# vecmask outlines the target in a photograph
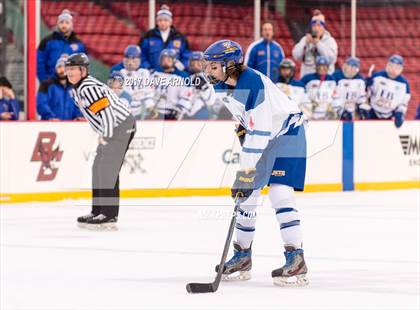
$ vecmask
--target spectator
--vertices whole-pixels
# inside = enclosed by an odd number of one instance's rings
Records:
[[[191,109],[187,113],[187,118],[192,119],[209,119],[209,109],[211,109],[215,101],[215,97],[212,88],[212,86],[206,78],[204,72],[204,55],[201,51],[196,51],[191,53],[189,61],[189,67],[188,67],[192,84],[191,88],[192,90],[191,105]]]
[[[262,38],[252,43],[249,47],[245,56],[245,64],[249,67],[259,71],[264,74],[268,77],[275,83],[279,82],[279,67],[281,62],[285,56],[282,48],[279,43],[273,40],[274,35],[273,24],[269,22],[265,22],[262,26]]]
[[[362,115],[366,116],[370,119],[394,119],[395,126],[398,128],[402,126],[409,101],[411,97],[409,84],[405,77],[402,76],[404,65],[403,57],[399,55],[392,55],[389,59],[385,69],[375,73],[367,79],[368,95],[371,110],[367,111],[362,111]]]
[[[159,60],[162,50],[167,49],[175,49],[177,53],[177,57],[175,67],[179,70],[185,70],[188,65],[188,60],[190,52],[189,49],[188,42],[184,35],[182,34],[172,26],[172,13],[167,5],[163,5],[156,15],[157,26],[144,34],[141,39],[139,44],[142,50],[142,67],[147,69],[156,70],[160,68]]]
[[[61,14],[58,16],[57,23],[57,29],[51,34],[46,37],[41,41],[37,51],[37,76],[40,82],[42,82],[55,76],[55,66],[58,59],[63,56],[68,56],[74,53],[82,52],[86,53],[86,49],[84,44],[79,39],[73,31],[73,20],[72,16],[68,10],[63,10]]]
[[[191,107],[191,99],[192,93],[189,86],[187,88],[185,80],[189,75],[184,71],[181,71],[175,68],[176,56],[176,51],[173,49],[165,49],[161,52],[160,63],[160,69],[153,73],[152,78],[153,81],[157,81],[155,87],[155,96],[156,112],[162,120],[163,119],[174,120],[183,118],[190,109]]]
[[[56,64],[56,73],[54,77],[41,83],[37,96],[37,111],[42,120],[82,120],[83,118],[78,107],[77,107],[71,94],[72,87],[68,82],[65,73],[65,64],[66,58],[64,57],[60,57]]]
[[[329,62],[328,58],[325,56],[318,56],[316,59],[316,72],[305,75],[301,81],[305,86],[309,100],[307,105],[302,109],[307,118],[316,120],[325,119],[337,119],[337,108],[332,105],[335,101],[336,87],[336,83],[332,75],[328,74]]]
[[[325,18],[321,11],[316,10],[311,20],[311,33],[307,33],[295,46],[292,51],[292,54],[296,61],[302,61],[300,77],[302,77],[307,74],[316,72],[316,60],[317,56],[324,56],[328,58],[330,64],[328,71],[329,74],[333,74],[337,58],[338,50],[336,41],[326,29]]]
[[[130,45],[125,49],[123,61],[115,66],[111,69],[112,73],[120,73],[122,80],[122,88],[131,98],[130,104],[131,112],[135,118],[139,119],[145,117],[145,113],[150,113],[154,106],[153,95],[153,90],[149,83],[150,79],[150,72],[146,69],[140,68],[141,62],[141,49],[136,45]]]
[[[280,82],[275,84],[288,96],[297,102],[302,109],[308,105],[308,98],[306,92],[305,87],[301,81],[294,79],[296,70],[296,64],[290,59],[285,58],[280,64]]]
[[[6,77],[0,77],[0,120],[19,120],[19,104],[16,98],[11,84]]]
[[[355,112],[360,110],[367,109],[368,105],[366,101],[366,84],[364,79],[359,72],[360,68],[360,60],[355,57],[349,57],[343,65],[341,70],[337,70],[333,75],[334,78],[337,84],[337,94],[335,106],[339,107],[342,120],[353,120],[355,116]]]

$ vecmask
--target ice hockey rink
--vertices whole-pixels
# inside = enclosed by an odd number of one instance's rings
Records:
[[[284,288],[273,286],[270,273],[284,263],[279,229],[267,198],[258,209],[257,232],[253,247],[253,278],[248,282],[222,283],[215,294],[191,295],[185,291],[185,284],[192,281],[211,282],[214,277],[214,265],[219,261],[228,226],[232,205],[230,197],[202,197],[123,200],[119,221],[119,232],[103,232],[82,230],[76,226],[75,218],[89,210],[89,201],[79,200],[50,203],[1,204],[1,309],[231,309],[419,309],[419,217],[420,191],[416,190],[318,193],[298,194],[297,198],[304,231],[304,248],[309,271],[310,286],[295,288]]]

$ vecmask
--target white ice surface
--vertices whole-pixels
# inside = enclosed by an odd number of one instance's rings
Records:
[[[299,194],[297,199],[304,231],[304,249],[309,271],[310,286],[301,288],[280,288],[272,285],[271,270],[280,267],[284,262],[279,228],[267,198],[258,209],[257,231],[253,247],[253,277],[249,282],[233,283],[222,283],[217,293],[202,295],[189,295],[184,288],[187,282],[208,282],[214,279],[214,265],[219,261],[229,222],[229,211],[233,208],[229,197],[207,197],[123,200],[120,212],[119,232],[100,232],[81,230],[75,225],[75,218],[89,210],[89,201],[67,201],[56,203],[1,204],[1,259],[0,306],[1,310],[18,309],[122,309],[383,309],[419,309],[419,222],[420,190],[394,191]]]

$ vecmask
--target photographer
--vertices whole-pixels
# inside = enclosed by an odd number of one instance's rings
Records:
[[[292,51],[292,54],[296,61],[302,61],[300,77],[302,77],[307,74],[315,72],[316,63],[315,62],[317,56],[326,56],[329,60],[330,64],[329,67],[328,74],[334,73],[335,63],[337,59],[338,51],[337,43],[330,33],[325,28],[325,18],[321,11],[316,10],[311,20],[311,33],[307,33],[295,46]]]

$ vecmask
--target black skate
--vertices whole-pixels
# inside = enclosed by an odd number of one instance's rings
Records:
[[[77,222],[79,227],[84,228],[86,225],[87,220],[92,218],[96,216],[92,213],[89,213],[89,214],[81,216],[77,218]]]
[[[222,276],[222,280],[227,281],[232,281],[239,280],[243,281],[248,280],[251,278],[252,259],[251,256],[252,254],[251,247],[247,249],[242,248],[239,244],[234,242],[234,255],[229,261],[224,264],[224,270]],[[219,266],[218,264],[215,269],[218,273]]]
[[[107,216],[103,214],[100,214],[91,218],[90,218],[86,221],[85,228],[92,230],[118,230],[117,225],[116,227],[117,217],[113,217]]]
[[[308,281],[306,277],[307,271],[307,267],[304,258],[304,254],[302,249],[297,249],[294,247],[286,244],[284,254],[286,258],[286,262],[284,266],[278,269],[272,271],[273,281],[275,285],[284,286],[303,286],[308,284]]]

